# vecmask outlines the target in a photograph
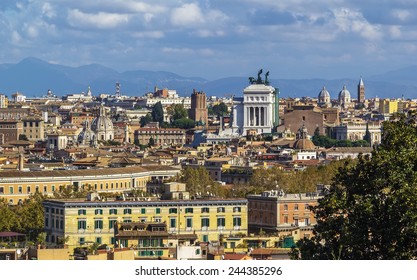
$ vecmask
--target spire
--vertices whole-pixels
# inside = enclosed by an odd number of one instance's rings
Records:
[[[364,86],[364,82],[363,81],[362,76],[360,77],[359,86]]]

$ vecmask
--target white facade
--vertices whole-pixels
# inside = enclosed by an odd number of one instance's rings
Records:
[[[263,84],[252,84],[244,89],[243,97],[238,97],[233,99],[232,112],[232,126],[233,132],[242,135],[247,135],[248,130],[254,130],[258,134],[267,133],[271,133],[274,126],[275,118],[275,88],[271,86]]]
[[[296,156],[296,160],[313,160],[317,159],[317,152],[313,151],[299,151],[301,152],[297,152]]]
[[[274,120],[275,88],[271,86],[263,84],[252,84],[245,88],[243,94],[244,98],[243,103],[243,129],[242,134],[245,136],[248,130],[256,130],[257,134],[266,133],[271,133],[273,128]]]
[[[157,97],[155,98],[147,98],[146,101],[146,107],[153,107],[156,103],[161,102],[162,106],[166,106],[174,104],[182,104],[186,110],[191,108],[191,98],[187,97],[171,98],[161,98]]]
[[[363,140],[366,134],[366,128],[367,124],[365,122],[361,123],[346,123],[340,126],[334,127],[335,138],[338,140],[347,140],[354,141]],[[371,137],[371,141],[372,145],[379,144],[381,143],[381,136],[382,128],[381,123],[375,122],[371,122],[373,123],[368,123],[368,127]]]

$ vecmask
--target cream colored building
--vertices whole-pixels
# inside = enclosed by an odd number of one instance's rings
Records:
[[[162,181],[178,174],[181,170],[165,166],[135,166],[131,167],[94,169],[74,170],[58,170],[30,172],[13,170],[0,172],[0,198],[4,198],[11,204],[17,204],[28,198],[33,193],[38,192],[48,196],[52,196],[54,192],[61,188],[71,186],[77,189],[85,189],[90,188],[94,191],[115,193],[133,189],[145,191],[147,183],[153,181]]]

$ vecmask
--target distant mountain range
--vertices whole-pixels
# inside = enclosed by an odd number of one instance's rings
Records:
[[[244,88],[249,84],[248,77],[227,77],[211,81],[198,77],[183,77],[171,72],[159,71],[147,71],[143,70],[120,72],[98,64],[93,64],[77,67],[72,67],[55,64],[51,64],[36,58],[27,58],[16,64],[0,64],[0,92],[9,96],[13,93],[18,91],[29,97],[39,97],[45,95],[48,89],[52,90],[55,95],[62,96],[74,93],[86,92],[89,85],[94,95],[102,93],[114,94],[116,81],[121,84],[121,94],[131,96],[142,96],[149,91],[153,91],[154,87],[174,89],[182,96],[190,96],[193,90],[203,91],[209,96],[241,96]],[[398,98],[403,96],[407,98],[417,98],[417,66],[411,66],[382,74],[363,78],[365,85],[367,98],[379,97],[384,98]],[[345,84],[354,99],[357,94],[357,87],[360,77],[351,77],[351,78],[327,80],[323,79],[270,79],[271,85],[280,89],[281,97],[301,97],[306,96],[317,97],[323,86],[330,92],[331,98],[337,98],[339,92]]]

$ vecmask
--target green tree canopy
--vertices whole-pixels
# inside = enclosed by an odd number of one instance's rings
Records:
[[[176,119],[172,124],[172,126],[178,128],[187,129],[194,128],[195,126],[195,121],[191,119],[187,118],[182,118],[180,119]]]
[[[155,104],[152,109],[151,113],[152,119],[154,122],[158,122],[161,126],[163,124],[164,120],[164,113],[162,104],[160,101],[156,103]]]
[[[209,188],[214,185],[214,181],[210,176],[206,168],[202,166],[197,168],[189,167],[184,168],[181,172],[179,181],[186,184],[187,191],[193,196],[197,195],[197,193],[203,195],[209,191],[210,192]]]
[[[171,121],[173,122],[177,120],[182,119],[188,118],[188,111],[184,108],[183,104],[175,104],[171,106],[169,110],[169,114],[171,115]]]
[[[222,102],[221,103],[214,105],[212,108],[213,113],[218,116],[223,116],[227,114],[228,112],[228,108],[226,104]]]
[[[383,123],[382,143],[374,151],[371,156],[360,156],[356,164],[349,163],[340,169],[329,191],[313,209],[317,220],[314,230],[315,236],[311,239],[302,239],[297,243],[298,249],[293,249],[292,258],[311,259],[368,259],[372,260],[383,259],[415,259],[417,255],[417,129],[413,119],[406,118],[403,114],[398,120]]]
[[[143,127],[147,124],[151,122],[152,122],[152,115],[149,113],[147,114],[146,115],[141,117],[140,119],[140,123],[141,127]]]

